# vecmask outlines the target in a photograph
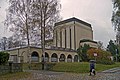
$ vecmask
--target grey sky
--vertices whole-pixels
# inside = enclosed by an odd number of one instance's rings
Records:
[[[115,38],[115,33],[111,23],[112,9],[112,0],[61,0],[62,5],[61,14],[65,20],[66,19],[74,16],[76,17],[91,24],[93,29],[94,39],[94,40],[98,41],[102,41],[104,44],[105,47],[111,38],[113,41]]]
[[[110,39],[114,40],[115,38],[115,33],[113,28],[111,24],[111,19],[110,21],[112,14],[112,0],[61,0],[62,7],[61,11],[61,15],[63,18],[64,19],[70,18],[72,17],[76,17],[91,24],[93,29],[94,39],[94,40],[98,41],[102,41],[104,44],[105,47]],[[2,24],[1,22],[5,19],[5,10],[8,6],[8,5],[5,1],[7,0],[0,0],[0,8],[1,6],[0,11],[0,37],[6,36],[10,36],[12,34],[10,33],[9,32],[4,30],[3,22]]]

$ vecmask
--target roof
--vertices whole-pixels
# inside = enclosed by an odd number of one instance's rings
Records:
[[[87,39],[84,39],[80,40],[80,43],[86,42],[90,42],[98,44],[96,43],[98,42],[91,40]]]
[[[74,17],[68,19],[55,23],[55,27],[56,26],[67,23],[74,21],[85,25],[91,27],[91,24],[88,23]]]

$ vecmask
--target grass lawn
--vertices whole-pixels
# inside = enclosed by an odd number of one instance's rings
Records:
[[[71,63],[65,63],[59,62],[61,63],[56,63],[56,64],[51,70],[53,71],[64,72],[79,73],[88,73],[89,71],[89,63],[87,62]],[[31,78],[32,76],[32,74],[28,72],[19,72],[17,73],[10,73],[2,75],[0,75],[0,80],[17,80],[27,78]],[[109,69],[117,67],[120,67],[120,63],[115,63],[117,64],[110,65],[96,64],[96,71],[98,72]]]
[[[87,62],[81,62],[79,63],[56,63],[56,64],[51,70],[53,71],[66,72],[81,73],[88,73],[89,71],[89,63]],[[120,67],[120,63],[115,63],[117,64],[110,65],[96,64],[96,71],[99,72],[109,69],[117,67]]]
[[[20,72],[16,73],[11,73],[0,75],[0,80],[16,80],[20,79],[27,78],[31,76],[31,73],[25,72]]]

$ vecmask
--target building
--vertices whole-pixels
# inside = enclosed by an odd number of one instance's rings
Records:
[[[72,18],[55,23],[53,35],[53,39],[45,41],[47,45],[48,43],[50,47],[48,49],[46,46],[45,53],[45,61],[48,62],[78,62],[79,60],[78,53],[77,55],[76,51],[79,47],[80,45],[80,41],[84,39],[90,40],[88,44],[90,45],[94,42],[93,39],[93,31],[91,26],[92,25],[88,23],[78,19],[74,17]],[[12,60],[14,62],[22,62],[26,63],[30,61],[31,62],[41,62],[43,60],[43,56],[41,48],[37,47],[29,47],[29,54],[28,52],[28,48],[26,47],[22,47],[24,48],[17,48],[8,50],[10,54],[10,60]]]
[[[78,19],[74,17],[57,23],[55,24],[54,35],[54,46],[57,47],[65,48],[66,50],[66,48],[69,49],[76,50],[78,49],[80,40],[85,39],[93,40],[93,31],[91,26],[92,25],[88,23]]]
[[[98,43],[95,41],[87,39],[84,39],[80,40],[80,41],[79,45],[81,46],[85,46],[83,45],[86,44],[90,46],[92,48],[98,48]]]

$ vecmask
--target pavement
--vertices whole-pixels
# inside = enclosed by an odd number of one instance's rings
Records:
[[[84,74],[80,74],[79,72],[79,74],[73,73],[59,72],[45,71],[41,71],[31,70],[26,72],[31,72],[32,74],[33,75],[29,78],[21,79],[19,80],[120,80],[120,68],[115,68],[101,72],[99,72],[94,76],[95,75],[89,76],[89,73]]]

